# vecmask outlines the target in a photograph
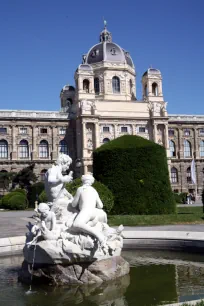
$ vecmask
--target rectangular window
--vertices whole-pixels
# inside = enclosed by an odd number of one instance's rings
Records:
[[[191,176],[191,172],[189,170],[187,173],[187,183],[192,183]]]
[[[174,130],[173,129],[169,129],[168,132],[169,137],[175,136],[174,135]]]
[[[64,127],[60,128],[59,133],[61,135],[65,135],[66,133],[66,129],[67,128]]]
[[[7,132],[7,128],[1,127],[0,128],[0,133],[2,134],[6,134]]]
[[[139,127],[139,133],[145,133],[145,127]]]
[[[171,183],[177,183],[178,181],[177,177],[177,173],[175,172],[171,172]]]
[[[199,132],[200,135],[204,135],[204,129],[200,129]]]
[[[104,126],[106,127],[103,127],[103,132],[109,132],[109,130],[110,130],[108,126]]]
[[[27,128],[23,127],[21,127],[19,131],[21,135],[22,134],[27,134]]]
[[[29,157],[28,154],[28,147],[23,145],[24,146],[20,146],[19,149],[19,157],[23,159],[24,158],[28,158]]]
[[[123,133],[127,133],[128,131],[127,127],[121,127],[121,132]]]
[[[47,134],[47,128],[41,128],[40,131],[41,134]]]
[[[184,136],[190,136],[190,129],[184,129]]]

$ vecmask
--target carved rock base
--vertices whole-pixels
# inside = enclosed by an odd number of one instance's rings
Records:
[[[80,263],[68,265],[48,265],[40,266],[39,264],[34,267],[32,284],[37,284],[41,283],[48,284],[54,286],[59,286],[63,285],[76,284],[80,285],[85,284],[90,284],[101,283],[105,281],[113,280],[129,273],[129,264],[121,256],[117,256],[90,263]],[[19,281],[27,284],[31,284],[31,265],[24,261],[22,265],[21,271],[19,273]]]

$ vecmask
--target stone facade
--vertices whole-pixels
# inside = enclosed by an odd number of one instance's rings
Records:
[[[100,42],[92,47],[87,54],[83,56],[82,64],[80,64],[75,73],[75,87],[66,84],[60,92],[61,108],[59,112],[26,111],[0,110],[0,171],[18,171],[30,163],[35,162],[37,175],[43,179],[43,173],[55,160],[58,152],[69,153],[73,160],[73,166],[76,176],[92,171],[92,154],[93,150],[106,142],[125,134],[138,135],[154,141],[166,148],[170,175],[173,190],[178,192],[195,191],[195,185],[191,181],[190,167],[193,155],[195,159],[199,195],[203,187],[204,168],[203,164],[204,154],[204,116],[180,115],[167,115],[167,103],[164,99],[162,87],[162,75],[158,69],[150,68],[142,75],[142,88],[143,96],[141,101],[136,99],[136,72],[134,64],[129,53],[116,44],[112,42],[112,35],[105,27],[100,36]]]

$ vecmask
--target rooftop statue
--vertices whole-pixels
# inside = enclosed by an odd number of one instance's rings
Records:
[[[55,165],[46,172],[45,187],[49,203],[40,203],[36,210],[36,223],[27,236],[27,241],[24,250],[24,256],[25,260],[23,266],[21,279],[24,281],[30,272],[29,267],[34,261],[37,279],[41,275],[39,269],[43,268],[43,277],[51,278],[54,283],[58,279],[58,284],[77,283],[91,283],[100,282],[122,276],[129,272],[129,264],[120,257],[123,244],[122,231],[124,226],[120,226],[118,229],[110,228],[107,223],[107,216],[103,208],[103,204],[98,193],[93,186],[94,178],[90,173],[82,176],[82,185],[78,188],[74,197],[66,190],[65,183],[72,182],[72,171],[67,175],[63,175],[63,172],[68,171],[72,161],[70,157],[64,154],[60,154]],[[106,265],[113,267],[114,270],[106,271]],[[80,280],[78,275],[82,275]]]

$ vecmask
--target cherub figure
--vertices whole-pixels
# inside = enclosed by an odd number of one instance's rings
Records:
[[[65,185],[67,183],[71,182],[73,178],[72,175],[72,171],[70,171],[68,175],[63,175],[63,172],[65,172],[69,169],[70,165],[72,162],[72,160],[68,155],[61,153],[58,158],[55,164],[49,169],[45,175],[45,187],[46,193],[48,197],[48,201],[55,204],[56,206],[60,206],[67,207],[70,202],[72,202],[73,198],[71,194],[66,190]]]
[[[82,186],[78,188],[75,196],[72,203],[72,207],[78,208],[79,212],[76,217],[73,223],[73,227],[78,229],[85,233],[87,233],[95,237],[99,240],[100,244],[103,245],[105,241],[105,237],[102,232],[101,232],[95,228],[93,228],[98,222],[107,223],[107,217],[106,213],[102,210],[103,204],[99,196],[97,191],[91,186],[94,182],[94,177],[89,174],[82,176],[81,181],[82,179]]]
[[[37,213],[39,214],[39,218],[37,218],[37,223],[32,227],[31,232],[34,236],[34,239],[30,242],[27,244],[32,244],[37,241],[39,237],[41,237],[46,240],[56,240],[59,236],[59,231],[57,230],[55,213],[51,211],[50,210],[49,206],[45,203],[40,203],[37,209]]]

